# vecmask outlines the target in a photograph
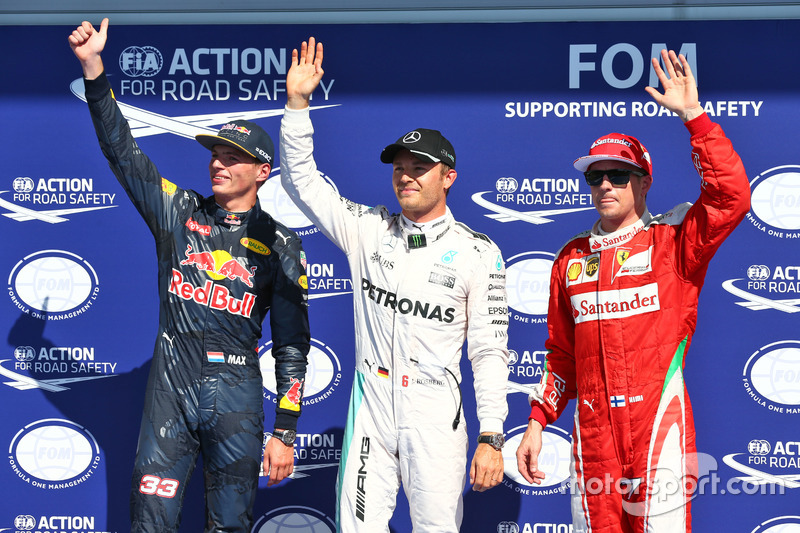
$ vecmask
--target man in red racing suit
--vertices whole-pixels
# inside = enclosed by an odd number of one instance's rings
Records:
[[[696,324],[698,298],[711,257],[749,210],[749,184],[741,161],[720,127],[707,117],[697,99],[696,85],[685,57],[662,51],[668,79],[656,59],[652,60],[665,94],[646,88],[656,101],[682,118],[691,135],[692,157],[701,178],[701,194],[696,204],[681,204],[665,215],[651,216],[644,201],[652,181],[650,155],[634,137],[613,133],[600,138],[592,146],[589,155],[578,159],[574,167],[585,172],[600,219],[591,230],[573,237],[556,256],[551,276],[546,367],[540,384],[530,398],[532,409],[528,427],[517,453],[519,470],[530,483],[542,482],[543,474],[536,468],[543,427],[557,419],[571,398],[578,398],[574,421],[572,469],[573,480],[572,513],[575,532],[690,532],[690,500],[695,471],[695,440],[692,413],[683,378],[684,359]]]

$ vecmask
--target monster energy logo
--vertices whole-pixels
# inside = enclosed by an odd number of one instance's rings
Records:
[[[408,244],[411,249],[421,248],[426,246],[426,238],[424,234],[413,234],[408,236]]]

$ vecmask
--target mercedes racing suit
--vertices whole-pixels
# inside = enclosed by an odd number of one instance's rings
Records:
[[[459,362],[465,339],[475,379],[478,416],[481,431],[502,433],[507,410],[507,312],[504,265],[499,249],[488,238],[455,221],[449,210],[442,221],[425,234],[411,234],[397,214],[393,215],[383,206],[370,208],[343,198],[319,175],[313,157],[313,130],[307,110],[286,109],[281,128],[281,171],[283,186],[300,208],[348,257],[354,291],[356,369],[344,439],[337,490],[337,521],[340,531],[387,532],[401,481],[408,497],[414,531],[458,532],[462,516],[462,491],[465,485],[467,434],[461,411]]]
[[[690,532],[690,505],[692,482],[696,471],[694,423],[683,376],[684,361],[696,324],[698,298],[711,257],[749,210],[750,189],[743,165],[721,128],[704,115],[685,123],[691,135],[692,158],[701,179],[701,194],[696,204],[681,204],[668,213],[653,217],[647,211],[636,223],[609,234],[602,232],[598,224],[569,241],[556,256],[551,276],[546,368],[540,385],[531,397],[532,418],[545,425],[556,420],[571,398],[577,398],[573,439],[573,520],[576,532]]]
[[[278,388],[276,428],[295,429],[301,408],[301,397],[310,339],[308,323],[304,254],[298,236],[272,219],[258,204],[245,213],[230,213],[193,191],[183,190],[161,177],[153,163],[140,151],[112,95],[105,75],[85,81],[86,95],[100,145],[115,175],[154,235],[158,259],[159,327],[147,388],[131,494],[132,531],[177,531],[184,490],[196,463],[198,450],[203,454],[207,510],[206,531],[250,531],[262,454],[263,432],[262,379],[257,351],[262,322],[269,311]]]

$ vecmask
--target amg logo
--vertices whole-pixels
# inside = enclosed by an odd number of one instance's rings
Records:
[[[357,488],[356,499],[356,517],[363,522],[365,521],[365,484],[367,472],[366,467],[366,462],[369,457],[370,443],[369,437],[363,437],[361,446],[360,457],[361,465],[358,471],[357,481],[356,490]]]

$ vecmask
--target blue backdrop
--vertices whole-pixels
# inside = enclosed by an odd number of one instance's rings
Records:
[[[596,218],[585,182],[571,164],[598,136],[614,130],[637,136],[649,148],[655,168],[649,208],[655,214],[697,197],[700,183],[690,160],[688,135],[681,122],[653,104],[643,87],[655,83],[648,60],[665,46],[685,53],[693,66],[706,110],[730,136],[751,177],[753,209],[713,260],[701,299],[697,333],[686,361],[687,382],[694,406],[703,477],[693,506],[695,531],[800,531],[800,331],[800,157],[797,150],[799,72],[787,61],[800,46],[800,21],[264,26],[113,26],[103,59],[117,98],[124,105],[140,145],[170,181],[208,194],[208,152],[191,138],[199,131],[214,131],[232,115],[252,117],[277,139],[291,50],[311,34],[325,43],[325,78],[312,100],[318,168],[344,195],[362,203],[396,205],[390,186],[390,171],[378,158],[381,148],[416,126],[441,129],[458,153],[458,179],[448,199],[455,217],[498,242],[508,266],[511,360],[504,483],[485,494],[465,490],[465,532],[570,532],[568,498],[565,492],[572,420],[568,415],[546,431],[541,463],[548,475],[546,486],[532,488],[517,474],[514,453],[528,418],[527,392],[539,379],[544,352],[549,271],[555,253],[570,236],[590,226]],[[4,27],[0,36],[7,75],[0,100],[0,142],[7,150],[0,176],[0,275],[7,279],[7,295],[0,299],[0,398],[5,414],[0,425],[0,446],[8,447],[8,463],[0,468],[0,530],[53,532],[128,531],[127,502],[144,386],[157,328],[156,272],[153,239],[113,177],[98,148],[82,94],[80,69],[65,39],[73,27]],[[312,348],[294,478],[268,490],[262,481],[256,504],[256,532],[333,532],[335,478],[353,370],[352,290],[346,258],[293,206],[274,178],[260,192],[263,207],[302,235],[309,263]],[[197,474],[185,502],[182,532],[203,529],[202,475]],[[267,325],[261,350],[268,428],[274,415],[274,382]],[[464,405],[473,449],[477,426],[469,365],[465,365]],[[411,531],[402,494],[391,526],[396,532]]]

